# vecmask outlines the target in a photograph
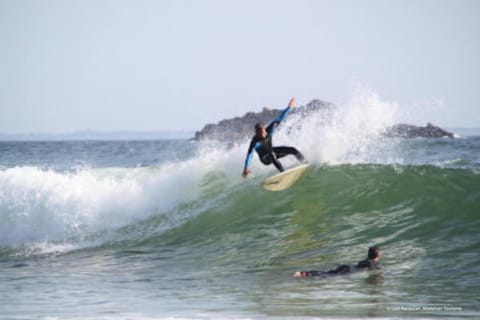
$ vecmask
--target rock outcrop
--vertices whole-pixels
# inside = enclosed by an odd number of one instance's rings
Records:
[[[279,115],[283,110],[264,108],[261,112],[249,112],[244,115],[245,116],[222,120],[216,124],[208,124],[201,130],[196,132],[193,140],[199,141],[204,140],[233,141],[237,141],[253,136],[253,128],[256,123],[267,123]],[[397,137],[408,138],[421,137],[432,138],[447,137],[454,138],[453,134],[429,123],[424,127],[405,124],[398,124],[386,129],[384,133],[385,137]],[[303,117],[312,113],[321,112],[327,113],[332,111],[336,108],[334,104],[315,99],[304,106],[297,107],[292,110],[291,114],[298,114]]]
[[[441,128],[428,123],[427,126],[417,126],[406,124],[398,124],[391,127],[386,130],[385,136],[390,137],[415,138],[417,137],[434,138],[440,138],[445,137],[454,138],[454,134],[445,130]]]
[[[279,115],[283,111],[279,109],[270,109],[265,107],[261,112],[249,112],[244,115],[245,116],[222,120],[216,124],[208,124],[201,130],[196,132],[193,140],[199,141],[204,140],[237,141],[253,135],[253,128],[256,123],[267,123]],[[331,103],[315,99],[304,106],[294,108],[290,114],[299,114],[303,116],[320,111],[325,112],[333,110],[336,107]]]

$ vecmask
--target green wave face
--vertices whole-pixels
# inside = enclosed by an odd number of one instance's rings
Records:
[[[195,283],[212,282],[214,291],[227,294],[235,287],[233,296],[245,300],[261,299],[260,312],[278,316],[293,315],[315,316],[319,313],[334,315],[374,315],[392,316],[391,310],[397,310],[396,315],[406,315],[399,305],[415,308],[419,305],[444,304],[460,306],[465,310],[476,310],[480,268],[479,247],[480,178],[471,171],[460,169],[445,169],[429,166],[342,165],[317,167],[310,170],[300,182],[284,192],[267,192],[260,188],[256,180],[229,189],[224,187],[221,174],[208,178],[205,197],[180,209],[175,214],[188,216],[192,210],[196,212],[179,225],[163,232],[147,230],[156,223],[160,225],[163,218],[155,217],[146,223],[142,238],[128,245],[129,250],[144,250],[164,261],[158,267],[172,272],[172,279],[185,276]],[[320,280],[294,281],[290,276],[295,270],[329,269],[345,263],[354,263],[365,258],[369,245],[380,245],[382,271]],[[424,314],[438,315],[442,313],[426,310]],[[340,309],[330,310],[329,306],[340,306],[344,304]]]

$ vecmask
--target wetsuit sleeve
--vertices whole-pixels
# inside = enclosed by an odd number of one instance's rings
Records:
[[[360,269],[364,268],[375,269],[381,269],[381,265],[380,267],[378,264],[367,259],[368,260],[359,261],[355,267],[355,268]]]
[[[310,270],[312,271],[300,271],[300,275],[302,278],[309,277],[314,277],[326,275],[324,271]]]
[[[355,267],[355,268],[359,269],[366,268],[371,268],[372,265],[371,264],[369,260],[361,260],[363,261],[359,261]]]
[[[248,167],[249,167],[254,154],[256,142],[256,140],[257,139],[253,138],[250,144],[245,161],[244,168],[244,170],[248,169]]]
[[[277,117],[268,125],[266,129],[267,133],[271,135],[274,133],[275,129],[286,117],[289,113],[291,108],[289,107],[288,107],[284,109],[281,114]]]

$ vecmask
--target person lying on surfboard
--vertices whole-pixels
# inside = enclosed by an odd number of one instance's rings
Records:
[[[266,127],[261,123],[257,123],[255,126],[255,135],[252,139],[246,156],[244,168],[242,176],[247,177],[250,172],[249,167],[255,151],[256,151],[262,163],[266,165],[273,164],[281,173],[285,170],[278,159],[290,155],[294,155],[300,162],[304,163],[306,162],[303,155],[294,147],[285,146],[273,147],[272,144],[272,136],[277,126],[283,121],[290,111],[295,105],[295,98],[291,98],[287,108]]]
[[[380,258],[380,251],[378,246],[371,246],[368,251],[368,258],[359,262],[355,265],[341,265],[334,269],[327,271],[318,271],[314,270],[310,271],[297,271],[292,275],[297,278],[302,278],[320,276],[320,277],[337,275],[341,275],[364,270],[375,269],[381,269],[381,266],[378,265],[378,261]]]

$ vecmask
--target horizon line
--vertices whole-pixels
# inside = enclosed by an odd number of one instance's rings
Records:
[[[26,132],[14,133],[0,132],[0,141],[31,140],[114,140],[137,139],[145,140],[166,139],[187,139],[192,138],[195,132],[194,130],[169,130],[147,131],[123,130],[101,131],[88,129],[84,130],[57,133],[49,132]]]
[[[63,141],[86,140],[157,140],[180,139],[192,139],[197,131],[198,130],[151,130],[147,131],[131,130],[120,130],[102,131],[90,129],[57,133],[51,132],[24,132],[16,133],[0,132],[0,141]],[[476,131],[480,131],[480,126],[476,127],[462,126],[447,126],[442,128],[455,132],[455,130]]]

